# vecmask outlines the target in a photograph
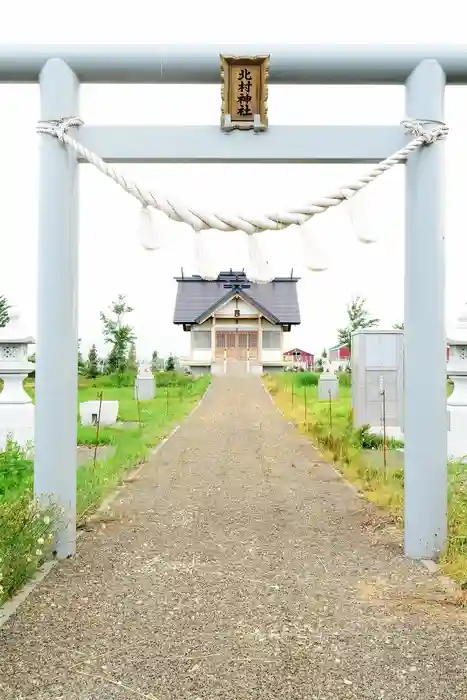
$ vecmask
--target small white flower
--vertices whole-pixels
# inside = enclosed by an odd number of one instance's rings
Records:
[[[40,549],[36,549],[36,553],[35,551],[36,556],[38,556],[38,557],[42,555],[42,550]]]
[[[29,555],[26,557],[26,560],[29,564],[32,560],[31,557]]]
[[[44,544],[44,539],[43,537],[39,537],[37,541],[37,544],[42,545]]]
[[[50,523],[50,517],[46,515],[45,517],[44,515],[43,522],[47,525],[51,524]]]

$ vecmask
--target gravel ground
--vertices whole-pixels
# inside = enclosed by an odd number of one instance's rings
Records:
[[[0,697],[4,700],[215,700],[363,700],[442,700],[467,698],[467,614],[442,587],[440,578],[401,557],[400,537],[387,525],[384,516],[360,499],[277,412],[256,378],[218,377],[202,405],[122,492],[110,516],[80,538],[77,558],[60,564],[0,631]]]

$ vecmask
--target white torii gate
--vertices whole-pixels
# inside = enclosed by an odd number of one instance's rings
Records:
[[[0,82],[40,82],[42,121],[70,115],[79,116],[79,82],[108,83],[208,84],[220,82],[219,54],[246,55],[270,54],[270,84],[406,84],[406,115],[412,119],[443,121],[445,82],[467,84],[467,47],[363,46],[294,46],[287,47],[214,46],[60,46],[0,47]],[[445,544],[447,532],[447,436],[445,330],[444,194],[443,143],[439,142],[411,154],[406,167],[405,322],[405,554],[413,559],[436,559]],[[60,559],[74,554],[76,539],[77,339],[78,259],[77,156],[56,139],[41,137],[40,174],[40,209],[36,391],[35,492],[39,499],[50,497],[66,511],[66,521],[58,537],[57,552]],[[265,133],[239,132],[227,136],[216,126],[107,126],[82,126],[79,131],[79,142],[109,162],[140,163],[212,163],[227,162],[260,163],[376,163],[404,146],[409,140],[400,126],[270,126]]]

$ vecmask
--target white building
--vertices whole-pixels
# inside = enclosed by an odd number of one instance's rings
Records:
[[[284,334],[290,332],[292,325],[300,324],[300,317],[296,285],[298,281],[296,277],[277,278],[266,284],[257,284],[247,280],[245,273],[231,271],[219,273],[217,280],[207,281],[198,276],[176,278],[178,287],[174,318],[174,323],[183,327],[184,331],[190,333],[190,352],[188,357],[181,359],[181,363],[189,368],[194,373],[220,373],[232,366],[253,372],[279,371],[283,370]]]

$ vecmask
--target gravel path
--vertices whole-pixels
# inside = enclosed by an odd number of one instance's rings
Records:
[[[218,377],[202,405],[120,495],[111,517],[80,537],[78,557],[58,565],[0,632],[0,699],[5,700],[264,700],[378,700],[467,699],[467,615],[443,589],[439,578],[402,558],[399,536],[386,526],[383,516],[359,498],[276,411],[257,378]]]

